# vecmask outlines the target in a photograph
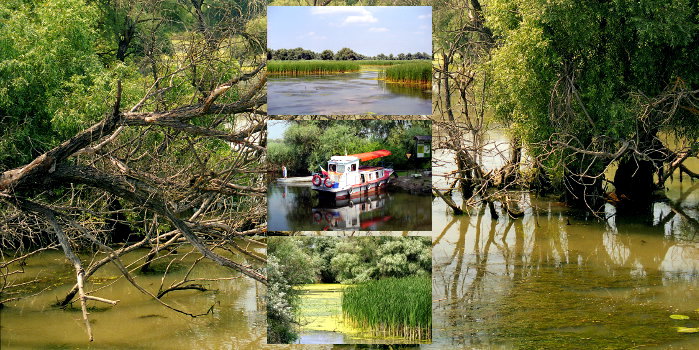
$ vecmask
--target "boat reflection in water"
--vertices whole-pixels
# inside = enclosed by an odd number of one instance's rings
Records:
[[[347,198],[336,199],[331,196],[321,196],[318,192],[313,190],[310,182],[284,183],[273,181],[268,185],[268,231],[312,231],[335,230],[362,231],[431,231],[431,217],[432,197],[401,192],[387,192],[381,189],[362,190]]]
[[[378,225],[390,221],[392,217],[383,210],[390,196],[383,190],[365,192],[357,197],[336,200],[327,198],[319,201],[319,206],[312,208],[313,221],[317,224],[325,226],[321,230],[375,230]]]

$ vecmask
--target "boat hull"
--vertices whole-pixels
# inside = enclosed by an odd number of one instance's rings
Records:
[[[345,188],[333,188],[329,189],[318,186],[314,186],[313,189],[317,191],[320,197],[338,200],[362,197],[385,188],[388,184],[389,180],[387,177],[386,179],[382,179],[375,182],[357,185]]]

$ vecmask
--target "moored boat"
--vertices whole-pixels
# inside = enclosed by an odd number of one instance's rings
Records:
[[[361,166],[360,162],[387,156],[392,153],[387,150],[376,151],[343,156],[332,156],[328,163],[328,171],[323,170],[321,173],[315,173],[312,177],[312,189],[317,191],[322,196],[329,197],[335,199],[349,199],[360,196],[365,193],[378,190],[384,187],[388,184],[391,175],[394,174],[394,170],[389,168],[374,166]]]
[[[283,178],[279,178],[278,177],[277,182],[282,183],[288,183],[307,182],[311,182],[312,180],[312,176],[305,176],[303,177],[295,177]]]

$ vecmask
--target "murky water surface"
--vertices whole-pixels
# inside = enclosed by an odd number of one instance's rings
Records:
[[[496,221],[485,208],[476,208],[467,215],[457,216],[440,200],[434,201],[433,268],[433,344],[422,347],[430,349],[458,348],[607,349],[653,348],[699,349],[699,334],[678,334],[677,327],[699,327],[699,183],[676,177],[667,186],[669,200],[656,203],[646,211],[630,216],[617,215],[612,205],[606,207],[608,220],[598,220],[567,208],[555,198],[538,198],[525,192],[508,194],[524,202],[525,216],[515,221],[502,214]],[[447,152],[435,152],[435,175],[455,169]],[[495,132],[494,143],[483,159],[486,166],[496,167],[500,160],[495,155],[498,138]],[[671,314],[689,315],[689,320],[672,320]],[[446,183],[437,177],[435,187],[443,187]],[[687,165],[697,172],[699,165],[696,161]]]
[[[417,195],[405,193],[382,192],[374,193],[364,197],[352,199],[352,203],[348,200],[326,201],[320,201],[316,193],[310,187],[310,183],[294,184],[281,184],[273,181],[268,187],[268,230],[273,231],[430,231],[432,227],[431,223],[432,215],[431,196]]]
[[[42,280],[41,287],[49,289],[39,295],[7,304],[0,312],[0,349],[52,348],[59,349],[89,348],[112,349],[257,349],[266,347],[265,310],[261,303],[265,287],[245,277],[211,282],[199,282],[210,290],[205,292],[190,290],[173,292],[163,297],[163,301],[191,313],[204,313],[213,305],[213,314],[193,318],[170,310],[138,291],[127,280],[117,278],[121,273],[112,265],[106,266],[91,278],[86,287],[90,290],[100,289],[92,295],[120,301],[115,307],[88,301],[91,322],[95,341],[89,344],[78,302],[68,311],[53,306],[58,299],[62,299],[75,282],[74,271],[60,251],[49,251],[28,259],[23,278]],[[164,280],[166,288],[174,281],[181,280],[198,255],[194,253],[187,254],[191,248],[179,248],[177,256]],[[203,259],[192,272],[190,278],[229,278],[238,274]],[[161,283],[162,273],[136,274],[136,281],[151,292],[156,294]],[[128,264],[148,252],[141,251],[136,254],[129,254],[122,260]],[[169,262],[164,260],[153,264],[153,268],[162,272]]]
[[[299,318],[300,330],[297,344],[390,344],[411,343],[408,339],[399,337],[383,338],[372,336],[344,322],[342,311],[342,290],[350,285],[334,284],[309,284],[296,287],[302,291],[299,312]]]
[[[299,76],[269,75],[267,85],[268,107],[268,115],[336,115],[359,114],[398,115],[430,115],[432,111],[432,94],[431,89],[414,85],[388,84],[378,79],[378,69],[364,69],[359,72],[346,73],[329,75],[305,75]]]

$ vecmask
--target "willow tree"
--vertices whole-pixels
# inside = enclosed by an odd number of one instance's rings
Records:
[[[457,166],[457,176],[451,188],[460,183],[465,199],[485,196],[488,181],[479,161],[483,147],[483,137],[486,130],[485,115],[486,96],[481,93],[490,79],[481,65],[487,60],[492,43],[492,32],[484,25],[482,6],[478,0],[471,1],[438,1],[434,3],[434,55],[437,65],[435,72],[438,94],[434,110],[439,121],[436,126],[447,137],[436,147],[447,149],[454,153]]]
[[[60,248],[75,271],[74,285],[58,303],[63,306],[79,301],[90,341],[93,337],[86,302],[117,303],[102,297],[89,279],[105,265],[114,264],[135,288],[163,306],[194,317],[200,313],[175,307],[163,297],[169,293],[198,287],[186,279],[168,288],[156,290],[139,285],[132,275],[139,272],[121,262],[124,255],[141,251],[145,270],[162,250],[186,244],[200,255],[230,269],[234,276],[241,275],[266,284],[266,278],[259,268],[266,260],[238,244],[248,236],[265,233],[265,207],[261,168],[265,142],[265,114],[261,107],[266,103],[263,52],[265,37],[258,24],[264,20],[265,1],[246,1],[243,6],[234,1],[218,1],[212,4],[217,16],[205,16],[207,35],[203,35],[200,21],[189,16],[175,17],[178,24],[168,35],[174,53],[160,56],[158,65],[149,65],[129,54],[122,61],[100,61],[100,13],[93,2],[78,0],[5,1],[0,6],[0,59],[0,121],[2,157],[0,161],[0,299],[0,304],[23,297],[32,285],[17,278],[27,257],[44,250]],[[198,12],[193,3],[171,3],[185,8],[183,13]],[[117,233],[117,227],[129,233],[122,240]]]
[[[494,0],[487,3],[485,19],[498,41],[491,60],[493,104],[498,117],[511,125],[514,131],[526,141],[530,151],[571,204],[598,210],[602,201],[604,180],[615,184],[615,199],[625,206],[649,204],[653,193],[685,159],[698,155],[699,111],[697,107],[697,89],[699,85],[699,4],[692,0],[648,1],[583,1],[559,0],[546,2],[525,0]],[[603,177],[610,165],[618,165],[612,180]],[[675,140],[671,144],[664,137],[671,133]],[[658,181],[654,183],[654,173],[658,173]]]

